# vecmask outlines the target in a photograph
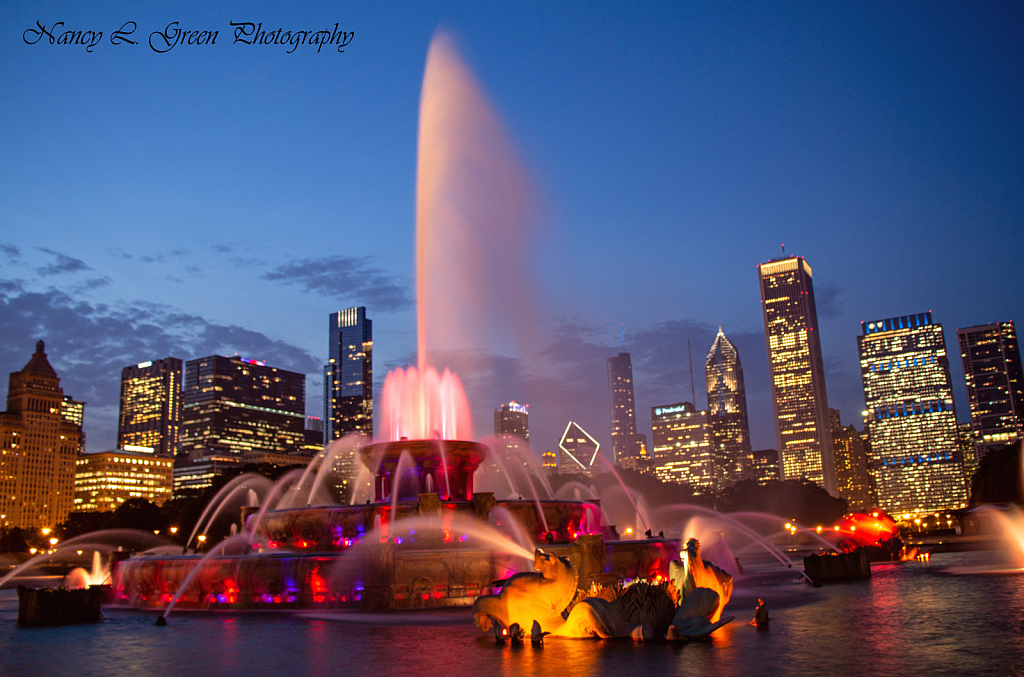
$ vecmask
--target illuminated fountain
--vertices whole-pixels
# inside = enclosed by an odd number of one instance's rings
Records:
[[[491,583],[530,569],[536,562],[535,544],[541,543],[547,556],[572,564],[580,588],[611,586],[625,579],[667,577],[669,561],[679,553],[673,542],[657,538],[617,541],[614,529],[603,523],[597,500],[542,500],[529,476],[532,497],[502,500],[489,491],[474,491],[474,477],[484,460],[503,461],[474,438],[468,403],[458,376],[430,364],[441,347],[459,349],[467,342],[516,341],[516,328],[496,332],[484,318],[493,300],[488,285],[505,285],[528,270],[517,254],[529,201],[528,183],[492,109],[446,35],[433,40],[428,54],[420,110],[416,214],[416,268],[418,324],[418,365],[389,373],[379,401],[377,441],[351,436],[330,444],[306,470],[291,472],[271,487],[240,481],[223,489],[216,505],[208,506],[206,523],[240,509],[240,528],[204,555],[143,554],[119,563],[114,572],[114,601],[125,605],[163,610],[162,620],[175,608],[269,609],[354,607],[376,609],[465,606],[494,591]],[[373,497],[354,494],[351,505],[326,505],[324,486],[336,462],[347,455],[359,470],[356,491],[371,481]],[[197,525],[194,545],[208,527]]]

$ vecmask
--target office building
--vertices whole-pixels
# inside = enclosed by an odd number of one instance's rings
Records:
[[[633,380],[630,353],[623,352],[615,356],[607,359],[611,424],[612,454],[614,465],[635,470],[647,460],[646,436],[638,434],[636,425]]]
[[[575,422],[570,421],[567,426],[559,443],[560,452],[558,462],[559,475],[575,475],[594,476],[603,472],[599,456],[600,445],[594,438]]]
[[[161,505],[172,497],[173,479],[173,459],[158,455],[153,451],[132,451],[118,449],[109,451],[79,455],[76,462],[74,510],[80,512],[114,511],[125,501],[134,498],[140,498]]]
[[[85,453],[86,435],[83,428],[84,424],[84,410],[86,403],[81,401],[77,401],[69,396],[64,396],[61,411],[61,416],[64,421],[77,425],[80,432],[80,439],[78,453]]]
[[[6,411],[0,414],[0,515],[4,516],[0,522],[12,527],[31,528],[52,528],[64,520],[73,508],[74,494],[75,462],[81,442],[81,426],[64,419],[62,413],[65,400],[58,376],[48,361],[43,341],[38,341],[35,352],[21,371],[10,373]]]
[[[208,455],[225,456],[244,456],[262,453],[292,454],[300,453],[305,441],[305,405],[304,390],[305,378],[303,374],[267,366],[265,362],[236,357],[212,356],[189,361],[185,365],[183,400],[182,457],[194,460]]]
[[[350,432],[358,431],[373,437],[372,334],[372,321],[366,318],[366,307],[353,307],[329,315],[329,362],[324,368],[324,434],[325,444],[337,439]]]
[[[866,512],[877,506],[877,497],[873,479],[870,473],[870,463],[861,434],[854,426],[842,426],[840,418],[840,412],[835,409],[830,409],[838,493],[840,497],[847,501],[850,512]]]
[[[988,451],[1016,442],[1024,431],[1024,376],[1015,325],[1010,321],[958,329],[957,333],[967,389],[973,435],[976,442],[975,462],[979,463]]]
[[[494,411],[494,435],[513,435],[529,443],[528,405],[518,403],[513,400],[506,404],[501,404],[499,408]]]
[[[555,452],[547,450],[542,454],[541,463],[542,471],[550,475],[555,475],[559,474],[558,465],[558,458]]]
[[[706,357],[705,370],[708,405],[707,415],[711,433],[712,457],[719,488],[743,479],[752,478],[753,459],[751,450],[742,364],[737,350],[724,334],[719,324],[718,333]]]
[[[931,312],[862,323],[862,335],[857,337],[866,406],[867,429],[870,435],[872,468],[880,507],[891,515],[908,515],[960,508],[966,505],[967,495],[958,440],[957,424],[942,325],[933,323]]]
[[[977,458],[977,453],[980,446],[977,442],[975,436],[973,427],[971,423],[957,423],[958,443],[961,455],[965,482],[969,494],[973,476],[977,468],[978,463]]]
[[[312,416],[307,416],[306,418],[303,451],[307,455],[312,456],[320,452],[325,447],[324,438],[324,428],[323,421],[320,417]]]
[[[164,458],[174,458],[180,449],[182,417],[182,361],[172,356],[154,361],[147,361],[124,367],[121,374],[120,407],[117,444],[118,448],[139,447],[153,449],[156,454]]]
[[[817,319],[811,267],[802,256],[768,261],[758,266],[778,447],[784,479],[807,479],[820,485],[832,495],[836,495],[836,483],[827,398]]]
[[[753,479],[759,484],[765,484],[768,482],[781,480],[781,472],[778,451],[774,449],[753,450]]]
[[[688,484],[695,492],[709,493],[719,489],[720,479],[716,474],[716,469],[712,453],[712,440],[707,411],[697,411],[692,403],[682,402],[674,404],[651,408],[653,449],[651,461],[654,473],[661,481]]]

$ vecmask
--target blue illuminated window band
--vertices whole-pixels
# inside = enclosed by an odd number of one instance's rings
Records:
[[[947,460],[951,460],[952,456],[950,452],[944,452],[946,453],[915,455],[917,456],[909,456],[892,459],[885,459],[881,462],[883,466],[891,466],[930,462],[935,462]]]
[[[885,319],[873,322],[862,322],[862,326],[864,335],[868,335],[883,332],[922,327],[932,325],[931,312]]]
[[[885,405],[877,407],[875,418],[879,420],[896,417],[920,414],[926,414],[947,411],[952,411],[952,407],[947,405],[943,400],[932,400],[920,402],[914,401],[901,403],[894,405]]]
[[[871,365],[871,372],[883,372],[898,368],[903,368],[917,366],[924,366],[929,364],[936,365],[936,357],[933,355],[922,358],[912,358]]]

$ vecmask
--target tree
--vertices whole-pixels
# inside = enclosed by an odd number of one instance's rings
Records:
[[[18,526],[12,528],[0,530],[0,553],[27,553],[30,547],[26,539],[26,531]]]
[[[971,491],[970,504],[975,505],[989,503],[1014,503],[1024,506],[1024,482],[1022,482],[1022,441],[990,451],[985,456],[977,468],[971,481]]]
[[[715,507],[721,512],[760,512],[770,514],[808,526],[815,525],[826,525],[836,521],[846,513],[848,506],[846,499],[832,497],[827,491],[812,482],[804,480],[771,481],[761,485],[752,480],[742,481],[720,492]]]
[[[108,529],[136,529],[144,531],[164,531],[168,525],[166,519],[162,514],[160,508],[146,499],[138,498],[133,498],[125,501],[114,511],[104,526]]]

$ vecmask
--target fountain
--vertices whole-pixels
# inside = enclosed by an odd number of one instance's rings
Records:
[[[251,478],[237,479],[222,490],[191,536],[198,539],[206,525],[232,509],[241,509],[242,529],[203,554],[141,554],[119,562],[113,571],[115,604],[163,610],[162,620],[174,609],[313,609],[354,607],[366,610],[466,606],[500,588],[492,582],[511,577],[535,564],[535,543],[543,543],[545,555],[571,564],[580,588],[612,586],[626,579],[667,578],[669,562],[678,552],[674,542],[654,537],[618,541],[613,527],[603,522],[600,503],[589,496],[556,502],[544,477],[525,477],[526,495],[503,500],[490,491],[475,491],[474,477],[484,460],[502,461],[487,444],[474,440],[470,409],[460,379],[453,371],[430,364],[439,346],[455,348],[484,324],[477,315],[491,301],[478,292],[480,284],[496,275],[494,266],[519,265],[515,256],[490,256],[478,243],[496,242],[502,254],[510,251],[525,212],[528,185],[496,117],[446,35],[438,35],[430,45],[421,101],[417,180],[417,254],[418,364],[388,373],[379,402],[377,440],[349,436],[328,446],[306,470],[288,474],[270,488]],[[351,454],[359,467],[357,482],[372,481],[372,496],[346,505],[326,505],[322,488],[339,454]],[[521,459],[506,459],[509,465],[523,465],[526,454]],[[549,499],[540,498],[538,484],[548,492]],[[601,619],[601,603],[590,606]],[[481,232],[481,220],[491,223],[486,233]]]

